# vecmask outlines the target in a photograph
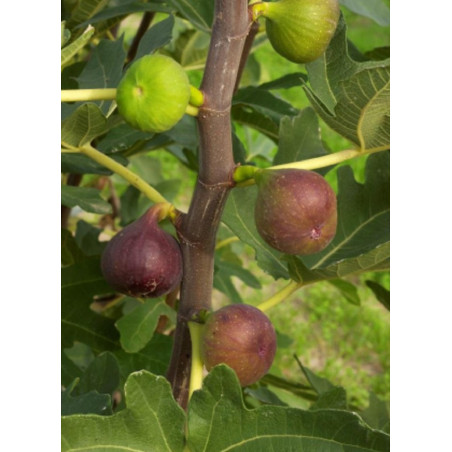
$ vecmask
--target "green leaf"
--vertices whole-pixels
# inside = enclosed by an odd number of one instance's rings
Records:
[[[308,107],[304,109],[296,116],[284,116],[280,122],[278,151],[273,162],[274,165],[289,163],[322,156],[327,154],[322,144],[318,119],[313,109]]]
[[[228,450],[244,451],[291,450],[303,450],[321,452],[352,450],[357,451],[389,451],[389,436],[383,433],[369,428],[356,413],[334,409],[327,409],[312,411],[280,406],[262,406],[256,409],[247,409],[244,405],[241,388],[234,372],[223,364],[214,368],[205,379],[202,390],[195,391],[190,401],[188,413],[188,445],[191,451],[220,452]]]
[[[61,384],[64,386],[69,386],[75,379],[79,379],[82,374],[82,372],[78,366],[69,358],[63,349],[61,349]]]
[[[72,396],[71,394],[76,386],[78,380],[74,380],[73,382],[66,390],[62,391],[61,398],[61,414],[64,416],[75,414],[87,414],[108,415],[112,415],[112,402],[110,394],[100,394],[96,391],[91,391],[82,395],[76,396]]]
[[[66,21],[62,21],[61,24],[61,47],[64,47],[65,45],[69,40],[71,36],[71,32],[66,27]]]
[[[250,108],[268,117],[278,125],[283,116],[295,116],[299,111],[289,103],[266,90],[254,87],[247,87],[239,90],[233,99],[233,106],[239,105]]]
[[[165,315],[175,322],[175,311],[166,304],[164,300],[156,300],[148,299],[145,303],[124,316],[116,322],[116,326],[120,334],[120,339],[122,347],[126,352],[133,353],[137,352],[145,347],[147,343],[151,340],[158,323],[160,316]]]
[[[92,391],[96,391],[101,394],[108,394],[112,395],[114,391],[118,388],[120,381],[120,375],[119,366],[116,357],[110,352],[104,352],[100,354],[93,360],[80,378],[80,383],[77,385],[75,393],[78,394],[83,394]]]
[[[146,346],[138,352],[134,353],[129,353],[122,350],[118,350],[114,352],[119,364],[121,375],[124,379],[131,373],[140,370],[146,370],[158,375],[165,375],[168,367],[172,350],[173,341],[171,337],[157,333],[155,333],[152,338]]]
[[[335,35],[323,57],[306,66],[308,71],[310,85],[303,85],[308,98],[318,114],[331,128],[346,138],[357,144],[363,150],[389,148],[389,122],[390,108],[389,104],[390,86],[389,59],[375,62],[357,62],[352,60],[348,54],[345,22],[341,20]]]
[[[152,26],[143,36],[139,44],[134,61],[145,55],[150,54],[169,43],[172,39],[172,31],[175,23],[174,16],[170,15],[170,16]]]
[[[365,282],[367,286],[371,289],[374,294],[379,302],[389,311],[390,309],[390,291],[385,288],[376,282],[371,280],[366,280]]]
[[[69,117],[62,121],[61,138],[62,143],[75,147],[81,147],[89,143],[95,138],[108,132],[107,119],[97,105],[93,103],[84,103],[73,112]]]
[[[178,10],[192,25],[201,30],[209,33],[213,22],[214,12],[214,2],[207,0],[169,0],[168,3]]]
[[[103,39],[96,46],[91,54],[90,58],[83,70],[77,79],[78,83],[80,89],[93,89],[116,88],[118,85],[123,73],[123,68],[126,55],[124,48],[123,38],[122,37],[114,41]],[[108,115],[107,114],[113,101],[110,100],[106,101],[97,101],[93,103],[98,106],[104,115]]]
[[[143,144],[150,141],[155,137],[162,136],[136,130],[127,124],[123,123],[111,128],[101,139],[96,142],[96,149],[108,154],[113,154],[112,157],[116,156],[116,154],[120,152],[129,155],[131,148],[135,148],[138,144]]]
[[[203,32],[190,30],[188,41],[186,37],[183,49],[180,52],[180,63],[185,70],[204,69],[209,47],[210,40],[210,36]],[[182,45],[181,41],[180,45]]]
[[[371,427],[385,432],[389,434],[390,422],[389,412],[388,408],[387,403],[381,400],[371,391],[369,394],[369,404],[367,408],[363,411],[360,414],[367,423]]]
[[[61,66],[63,67],[89,42],[95,31],[91,25],[88,25],[84,32],[74,41],[70,44],[64,47],[61,51]]]
[[[338,169],[338,225],[336,235],[328,247],[319,253],[309,256],[305,256],[301,259],[309,269],[324,269],[332,265],[348,259],[364,255],[388,242],[390,238],[389,224],[390,216],[390,196],[389,185],[390,179],[389,160],[389,152],[379,152],[368,157],[366,164],[364,184],[357,183],[354,178],[352,169],[347,165]]]
[[[144,12],[156,12],[171,13],[172,9],[168,7],[163,3],[156,2],[150,3],[143,3],[140,1],[130,1],[126,2],[123,2],[117,6],[113,6],[109,8],[106,8],[90,18],[88,22],[91,24],[107,21],[114,19],[118,20],[119,19],[130,14]],[[87,22],[83,22],[78,26],[84,26]]]
[[[272,90],[273,89],[287,89],[298,86],[301,86],[303,81],[307,82],[308,79],[306,74],[300,72],[296,72],[298,73],[287,74],[277,79],[265,83],[260,85],[259,88],[262,89]]]
[[[82,209],[88,212],[103,214],[107,214],[112,212],[112,206],[100,196],[100,190],[93,188],[79,187],[64,185],[61,188],[61,203],[66,206],[71,207],[79,206]]]
[[[94,312],[89,308],[95,296],[111,292],[111,288],[104,279],[100,267],[100,257],[93,257],[61,269],[62,289],[62,300],[61,311],[62,321],[61,334],[63,347],[71,347],[74,341],[78,341],[88,345],[97,353],[107,350],[111,350],[119,347],[118,333],[114,326],[113,321]]]
[[[275,142],[278,142],[279,125],[279,121],[275,121],[268,116],[244,106],[233,106],[231,112],[233,120],[242,125],[250,127],[262,133]]]
[[[233,190],[230,194],[221,220],[238,236],[240,240],[249,245],[256,251],[256,257],[258,265],[265,271],[269,273],[275,278],[288,278],[288,273],[286,264],[281,261],[282,254],[268,246],[259,235],[256,228],[254,220],[254,207],[258,189],[254,186]]]
[[[319,376],[306,367],[296,358],[298,365],[313,388],[318,395],[318,398],[315,403],[311,406],[310,410],[316,410],[329,408],[332,409],[347,409],[347,397],[345,389],[341,387],[333,385],[330,381],[325,378]]]
[[[70,231],[66,229],[61,229],[61,261],[62,266],[66,266],[71,265],[77,262],[82,260],[86,257],[80,249],[77,244],[74,237]]]
[[[109,0],[80,0],[75,2],[75,6],[72,10],[68,23],[69,28],[73,28],[77,25],[89,19],[95,15],[104,8],[107,4]]]
[[[360,304],[360,300],[359,296],[358,291],[355,285],[347,281],[340,279],[333,279],[328,281],[332,285],[337,288],[345,299],[352,304],[359,306]]]
[[[335,388],[335,385],[325,378],[321,377],[317,375],[308,368],[306,367],[296,358],[296,360],[301,370],[305,376],[309,383],[316,392],[320,395],[328,392]]]
[[[78,220],[76,227],[75,239],[80,249],[87,256],[100,255],[105,247],[107,242],[99,242],[99,236],[102,230],[91,225],[83,220]]]
[[[235,122],[251,127],[266,135],[273,140],[277,142],[279,133],[280,121],[286,116],[293,116],[298,114],[298,110],[289,103],[273,94],[267,90],[259,87],[247,87],[239,90],[233,99],[232,106],[232,116]]]
[[[174,400],[169,382],[164,377],[152,375],[144,370],[130,375],[125,385],[125,394],[127,408],[112,416],[78,415],[67,416],[62,418],[62,452],[103,451],[132,450],[138,452],[182,452],[184,448],[184,427],[185,413]]]
[[[107,169],[83,154],[73,153],[61,153],[61,173],[89,174],[110,175],[113,173]],[[113,159],[123,164],[128,162],[119,156],[114,156]]]
[[[373,20],[377,23],[382,26],[389,26],[390,22],[390,13],[389,9],[383,0],[340,0],[341,4],[346,7],[350,10],[358,14],[369,18]]]

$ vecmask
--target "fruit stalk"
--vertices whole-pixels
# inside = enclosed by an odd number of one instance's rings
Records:
[[[141,178],[137,175],[105,154],[99,151],[91,146],[87,145],[78,149],[78,151],[86,155],[98,163],[124,178],[126,180],[132,185],[139,190],[152,201],[156,203],[165,203],[168,207],[168,214],[173,220],[175,216],[174,207],[156,190],[148,184]]]
[[[97,89],[81,89],[65,90],[61,90],[61,102],[92,101],[110,100],[114,100],[116,96],[116,88],[101,88]]]
[[[176,225],[183,255],[184,275],[181,288],[180,305],[172,355],[167,376],[172,385],[174,397],[183,408],[187,406],[189,390],[191,351],[191,343],[187,322],[201,310],[209,310],[211,306],[214,256],[216,241],[216,235],[229,190],[233,186],[232,175],[235,165],[233,158],[230,116],[231,102],[245,39],[249,29],[249,20],[246,0],[216,0],[212,36],[203,80],[200,88],[204,95],[203,105],[199,109],[198,121],[199,143],[199,169],[198,178],[188,213],[179,217]]]

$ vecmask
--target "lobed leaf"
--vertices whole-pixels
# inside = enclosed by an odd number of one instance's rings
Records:
[[[62,452],[106,451],[165,452],[182,452],[184,445],[184,427],[185,413],[174,400],[169,382],[163,377],[154,375],[146,371],[140,371],[130,375],[125,385],[126,408],[111,416],[83,415],[66,416],[62,418]]]
[[[356,413],[335,409],[322,409],[310,411],[281,406],[264,406],[250,410],[245,407],[239,382],[234,372],[223,364],[215,367],[205,379],[202,390],[195,391],[190,402],[188,412],[188,445],[191,451],[219,452],[227,451],[302,450],[314,450],[319,452],[352,450],[357,451],[389,451],[389,436],[368,427]]]
[[[389,130],[390,126],[389,117],[390,112],[389,99],[390,82],[389,59],[380,61],[357,62],[351,59],[348,52],[345,22],[341,19],[333,39],[324,55],[314,62],[306,65],[310,83],[310,87],[305,83],[303,87],[309,100],[320,117],[335,131],[358,145],[361,150],[389,148]]]

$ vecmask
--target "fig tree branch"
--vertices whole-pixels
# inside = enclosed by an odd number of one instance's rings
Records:
[[[217,231],[228,193],[234,184],[232,175],[235,165],[233,158],[230,109],[244,44],[249,28],[250,21],[248,15],[247,0],[216,0],[212,35],[201,88],[204,100],[197,117],[199,137],[199,169],[198,178],[188,213],[180,216],[176,224],[183,256],[184,274],[181,289],[181,295],[172,355],[167,376],[172,385],[174,397],[181,406],[186,408],[189,394],[191,347],[188,321],[201,310],[211,310],[215,245]]]

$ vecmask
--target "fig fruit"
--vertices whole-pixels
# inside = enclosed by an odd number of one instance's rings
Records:
[[[127,70],[117,87],[116,100],[119,112],[127,122],[133,127],[143,131],[159,133],[169,130],[183,117],[190,98],[190,85],[187,75],[181,66],[170,57],[158,54],[145,56],[135,61]]]
[[[287,254],[307,255],[317,253],[326,247],[335,236],[337,224],[337,204],[335,192],[321,175],[311,171],[296,169],[284,169],[280,170],[264,170],[256,173],[255,178],[258,189],[258,194],[255,206],[255,221],[257,230],[263,239],[273,248]]]
[[[257,18],[261,15],[266,18],[266,32],[269,40],[275,51],[290,61],[297,63],[307,63],[315,60],[324,53],[336,30],[340,14],[338,0],[281,0],[274,2],[256,3],[253,7],[253,17]]]
[[[226,364],[234,370],[242,386],[247,386],[257,381],[266,374],[272,364],[276,351],[276,334],[272,324],[266,315],[261,311],[253,306],[241,304],[235,304],[226,306],[210,314],[206,321],[201,348],[201,352],[207,370],[218,364]]]
[[[159,205],[155,204],[142,217],[127,226],[109,241],[102,255],[101,262],[102,273],[109,284],[120,293],[135,297],[158,297],[175,289],[180,283],[182,276],[182,258],[179,245],[175,238],[158,226],[160,211]]]

